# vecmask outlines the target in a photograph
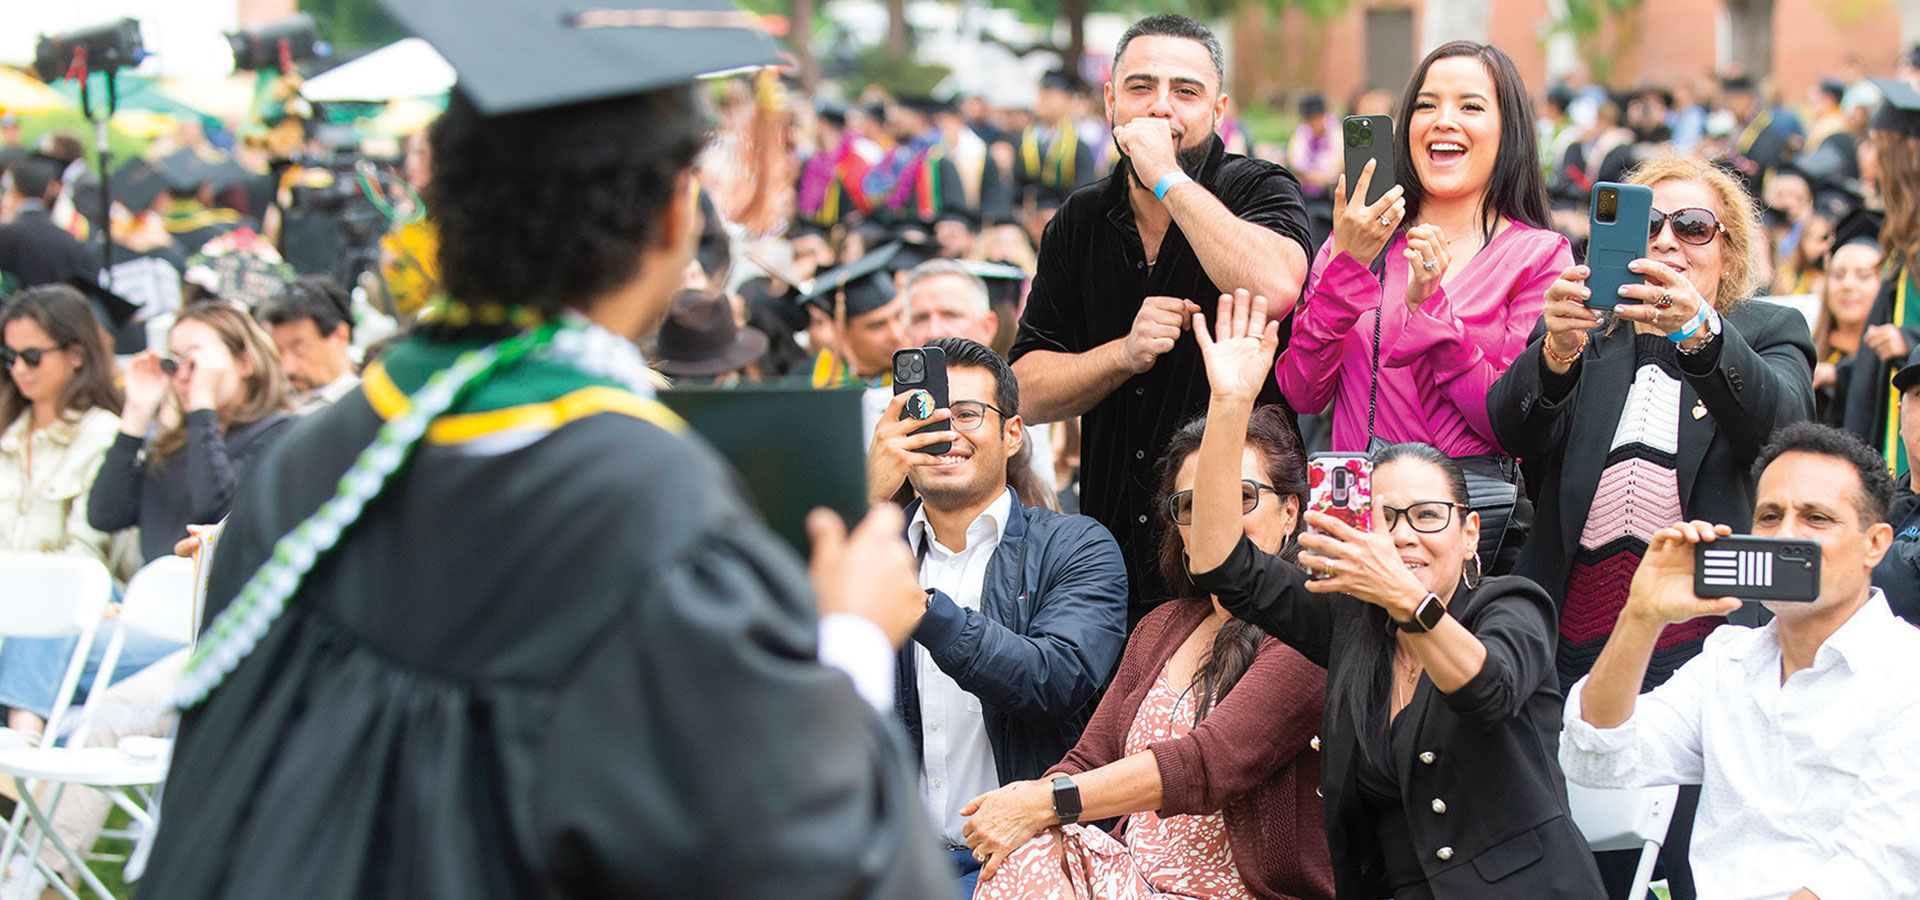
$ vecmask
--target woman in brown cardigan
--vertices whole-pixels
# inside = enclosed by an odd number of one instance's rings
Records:
[[[1165,528],[1160,556],[1164,579],[1183,595],[1156,608],[1135,628],[1112,684],[1074,749],[1042,779],[1010,784],[977,798],[966,808],[968,844],[984,862],[976,899],[1025,900],[1073,896],[1083,900],[1169,896],[1214,900],[1332,897],[1333,885],[1321,809],[1316,734],[1324,705],[1325,671],[1256,628],[1233,618],[1189,580],[1184,559],[1197,455],[1205,420],[1195,420],[1173,436],[1162,464],[1161,510],[1174,527]],[[1250,539],[1270,552],[1291,556],[1307,489],[1305,459],[1297,437],[1278,409],[1266,409],[1251,418],[1243,464],[1243,525]],[[1063,792],[1078,792],[1081,822],[1123,817],[1112,835],[1086,824],[1065,824],[1057,803]]]

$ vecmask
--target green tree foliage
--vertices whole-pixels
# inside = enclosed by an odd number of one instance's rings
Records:
[[[1627,74],[1620,72],[1617,64],[1625,49],[1637,44],[1639,18],[1637,14],[1644,0],[1562,0],[1563,15],[1549,25],[1550,32],[1566,34],[1573,38],[1579,53],[1596,83],[1612,85],[1617,76]]]
[[[299,0],[298,9],[315,17],[321,39],[332,44],[337,50],[350,51],[378,48],[407,36],[407,32],[371,0]],[[483,7],[476,7],[476,15],[484,15]]]

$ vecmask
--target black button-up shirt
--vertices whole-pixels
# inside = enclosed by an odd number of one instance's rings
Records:
[[[1044,231],[1036,273],[1011,356],[1016,360],[1034,349],[1079,354],[1127,335],[1145,296],[1168,296],[1192,299],[1210,320],[1222,289],[1213,283],[1176,223],[1170,225],[1150,270],[1129,202],[1126,168],[1073,193]],[[1167,595],[1157,571],[1157,546],[1162,531],[1152,507],[1157,487],[1156,469],[1168,439],[1186,421],[1205,412],[1210,393],[1197,341],[1188,332],[1146,372],[1132,377],[1086,412],[1082,422],[1081,511],[1109,527],[1127,557],[1133,622]],[[1297,179],[1280,165],[1227,153],[1217,137],[1196,180],[1237,216],[1292,238],[1311,256],[1307,218]],[[1259,402],[1284,403],[1275,381],[1268,381]]]

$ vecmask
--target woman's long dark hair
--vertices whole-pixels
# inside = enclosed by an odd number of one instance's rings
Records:
[[[1392,662],[1397,648],[1395,628],[1384,608],[1361,602],[1362,612],[1351,623],[1344,663],[1329,673],[1328,708],[1341,710],[1349,726],[1360,738],[1357,745],[1369,764],[1379,762],[1376,755],[1385,748],[1384,731],[1387,718],[1373,715],[1383,704],[1391,686]],[[1445,474],[1454,503],[1467,505],[1469,497],[1464,473],[1454,461],[1427,443],[1398,443],[1380,449],[1373,457],[1374,471],[1396,461],[1415,461],[1435,466]],[[1460,515],[1455,515],[1453,527],[1461,527]]]
[[[61,413],[84,413],[97,407],[118,414],[122,405],[122,395],[115,381],[116,370],[106,337],[87,300],[75,289],[62,285],[48,285],[22,291],[0,306],[0,329],[16,320],[32,320],[59,348],[80,350],[81,362],[59,399]],[[0,372],[0,429],[7,427],[30,405],[8,373]]]
[[[1485,66],[1494,84],[1501,128],[1495,163],[1480,209],[1485,240],[1491,240],[1500,216],[1537,228],[1549,228],[1547,193],[1539,161],[1533,102],[1523,79],[1510,57],[1496,46],[1470,41],[1455,41],[1440,46],[1426,56],[1409,80],[1398,109],[1395,140],[1397,163],[1406,204],[1405,222],[1416,219],[1425,197],[1413,160],[1410,144],[1410,125],[1414,107],[1431,66],[1442,58],[1465,57],[1476,59]]]
[[[1279,495],[1271,503],[1293,498],[1296,515],[1294,533],[1289,535],[1279,554],[1290,561],[1299,553],[1295,539],[1300,532],[1308,489],[1306,457],[1297,432],[1280,406],[1267,406],[1256,409],[1250,419],[1246,437],[1248,445],[1256,449],[1264,464],[1266,479]],[[1158,512],[1162,529],[1159,558],[1162,580],[1175,599],[1198,599],[1208,597],[1190,578],[1183,541],[1165,509],[1165,500],[1175,491],[1175,478],[1183,463],[1199,449],[1207,421],[1204,415],[1188,422],[1171,438],[1159,465]],[[1194,707],[1196,725],[1221,701],[1252,664],[1266,635],[1255,625],[1233,617],[1219,628],[1209,652],[1196,671],[1193,686],[1199,690]]]

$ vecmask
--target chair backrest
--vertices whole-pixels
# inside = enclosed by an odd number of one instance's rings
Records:
[[[1675,807],[1679,787],[1671,785],[1624,790],[1588,788],[1569,782],[1567,788],[1573,819],[1594,851],[1641,850],[1647,841],[1663,842]]]
[[[112,595],[112,579],[104,564],[95,558],[60,554],[0,553],[0,637],[45,638],[74,636],[97,626]]]
[[[195,629],[194,614],[195,571],[193,561],[182,557],[168,556],[155,559],[139,570],[130,581],[123,599],[119,623],[122,628],[130,628],[183,644],[190,642]]]

